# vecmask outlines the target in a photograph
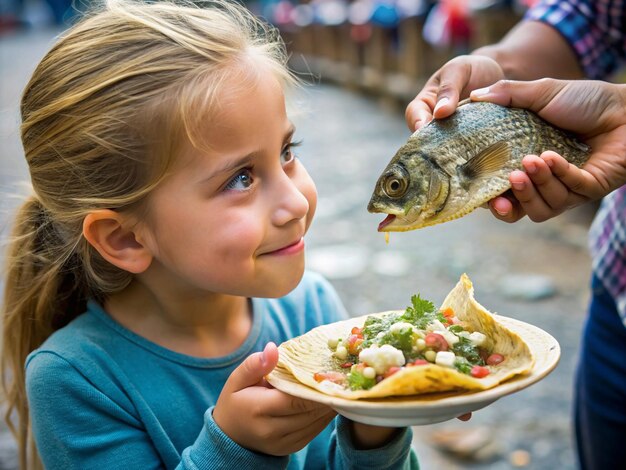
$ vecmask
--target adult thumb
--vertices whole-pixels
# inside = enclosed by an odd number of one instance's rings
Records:
[[[250,355],[233,371],[225,385],[225,389],[232,393],[236,392],[245,388],[257,385],[261,383],[264,376],[268,374],[274,369],[277,364],[279,356],[277,347],[273,342],[269,342],[265,347],[263,352],[258,352]]]
[[[472,101],[487,101],[505,106],[523,108],[525,108],[538,113],[551,102],[558,93],[567,85],[567,81],[546,78],[533,81],[523,81],[501,80],[488,87],[474,90],[470,94]]]

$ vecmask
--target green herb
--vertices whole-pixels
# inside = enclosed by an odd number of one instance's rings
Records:
[[[453,325],[449,327],[448,330],[454,333],[459,333],[464,331],[464,328],[460,325]]]
[[[466,374],[470,374],[472,369],[473,365],[469,363],[469,361],[463,357],[457,357],[454,363],[454,367],[460,372]]]
[[[399,315],[394,313],[380,317],[370,316],[366,319],[362,332],[364,339],[364,348],[372,344],[379,333],[386,333],[393,323],[397,322]]]
[[[405,354],[405,358],[412,351],[413,345],[413,329],[408,327],[394,332],[389,332],[385,333],[382,337],[377,339],[376,341],[378,345],[388,344],[392,346],[397,349],[401,350]]]
[[[479,353],[479,349],[468,339],[463,337],[459,337],[459,340],[452,348],[455,354],[455,355],[464,357],[466,359],[473,365],[484,365],[484,362]]]
[[[372,388],[376,383],[375,378],[366,378],[363,374],[353,367],[348,375],[348,383],[352,391],[353,390],[366,390]]]

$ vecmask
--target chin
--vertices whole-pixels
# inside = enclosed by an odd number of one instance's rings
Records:
[[[279,298],[288,294],[296,288],[302,279],[304,273],[304,269],[302,269],[297,272],[287,273],[282,273],[266,284],[268,290],[259,297],[273,298]]]

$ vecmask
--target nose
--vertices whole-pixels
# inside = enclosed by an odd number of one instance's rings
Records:
[[[287,175],[283,174],[273,196],[275,203],[274,209],[272,213],[272,223],[277,226],[285,225],[294,220],[300,220],[307,216],[314,202],[311,196],[315,194],[315,188],[308,174],[291,178]]]

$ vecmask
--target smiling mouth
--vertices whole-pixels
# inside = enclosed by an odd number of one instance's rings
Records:
[[[304,248],[304,240],[302,236],[300,239],[293,243],[285,246],[276,250],[266,253],[272,255],[289,254],[296,253],[300,251]]]

